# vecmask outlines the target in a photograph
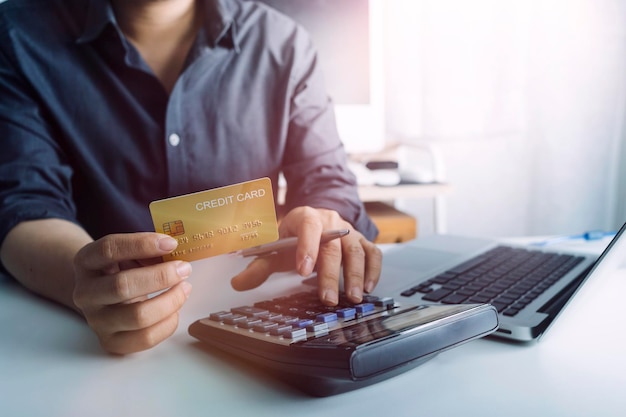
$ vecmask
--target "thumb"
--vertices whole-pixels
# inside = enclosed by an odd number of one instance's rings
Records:
[[[259,286],[265,282],[271,274],[275,271],[274,266],[275,261],[269,257],[261,257],[254,260],[240,273],[231,279],[231,285],[235,290],[240,291],[250,290]]]

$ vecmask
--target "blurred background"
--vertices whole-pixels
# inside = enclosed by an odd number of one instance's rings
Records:
[[[626,219],[626,0],[267,0],[309,22],[313,12],[309,5],[336,8],[318,16],[324,23],[313,40],[320,43],[322,60],[331,61],[322,42],[339,49],[340,69],[326,71],[329,83],[341,86],[346,79],[370,78],[375,84],[364,98],[380,97],[384,105],[375,107],[376,116],[360,116],[355,126],[380,116],[386,142],[425,144],[436,149],[444,166],[444,179],[453,187],[443,200],[445,230],[452,234],[504,236],[575,234],[594,229],[616,230]],[[435,233],[432,203],[426,199],[396,199],[396,206],[418,218],[420,236]],[[346,138],[350,152],[381,147],[387,144],[364,136],[355,143]],[[376,4],[376,12],[365,25],[348,23],[348,17],[367,16],[367,8]],[[378,44],[376,56],[362,47],[369,41]],[[346,68],[346,62],[358,63],[358,68]],[[360,64],[369,58],[375,65]],[[348,43],[338,42],[344,36]]]
[[[580,233],[592,229],[615,230],[626,218],[626,0],[386,0],[385,59],[386,128],[390,136],[406,141],[425,142],[437,147],[445,164],[446,178],[454,190],[445,196],[447,232],[455,234],[507,236]],[[431,205],[424,201],[400,201],[399,205],[419,218],[421,235],[432,233]]]
[[[392,143],[428,146],[435,150],[443,167],[443,178],[452,188],[439,202],[437,214],[441,224],[435,228],[433,203],[426,198],[396,198],[396,207],[417,217],[421,236],[438,232],[499,237],[534,235],[579,234],[589,230],[616,230],[626,219],[626,0],[262,0],[298,20],[313,36],[326,75],[328,91],[336,106],[339,131],[349,153],[362,161]],[[407,159],[418,170],[424,161]]]

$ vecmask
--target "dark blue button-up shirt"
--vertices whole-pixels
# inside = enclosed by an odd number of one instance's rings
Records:
[[[150,201],[268,176],[275,186],[281,170],[288,183],[286,209],[304,205],[336,210],[371,240],[377,232],[358,201],[354,176],[347,170],[345,153],[337,135],[331,103],[325,93],[315,51],[306,33],[285,17],[259,4],[234,0],[204,0],[205,19],[183,71],[169,95],[118,26],[110,3],[105,0],[9,0],[0,6],[0,243],[15,224],[31,219],[62,218],[81,224],[95,239],[109,233],[153,230],[148,207]]]

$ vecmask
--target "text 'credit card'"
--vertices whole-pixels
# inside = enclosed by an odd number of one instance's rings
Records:
[[[164,261],[177,259],[191,261],[231,252],[278,240],[278,230],[271,182],[268,177],[255,180],[181,196],[155,201],[150,204],[150,210],[156,232],[166,234],[178,240],[178,248],[169,255],[164,256]]]

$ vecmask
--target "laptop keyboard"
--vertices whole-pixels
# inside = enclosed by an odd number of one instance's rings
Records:
[[[504,316],[514,316],[549,288],[582,261],[584,257],[553,253],[548,253],[504,246],[499,246],[491,250],[442,273],[401,293],[404,297],[411,297],[418,293],[423,294],[422,300],[447,304],[490,303]]]

